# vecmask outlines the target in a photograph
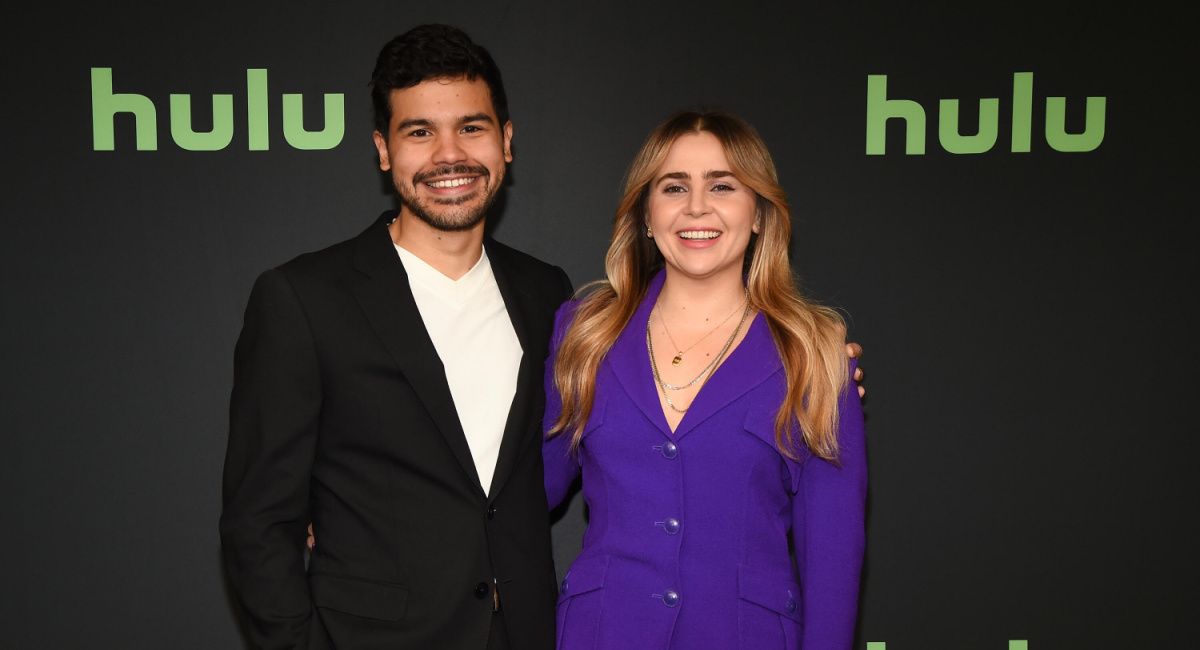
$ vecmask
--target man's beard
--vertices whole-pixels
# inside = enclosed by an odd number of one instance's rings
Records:
[[[396,182],[395,186],[402,205],[424,222],[437,230],[452,232],[470,230],[483,220],[497,196],[498,183],[494,186],[490,186],[491,174],[485,167],[479,166],[456,165],[452,167],[445,167],[418,174],[414,178],[411,186]],[[417,186],[430,178],[454,174],[478,174],[476,183],[481,183],[481,187],[465,195],[443,200],[422,201],[417,196]],[[461,205],[477,200],[482,192],[484,200],[474,207]],[[433,211],[435,207],[443,208],[437,212]]]

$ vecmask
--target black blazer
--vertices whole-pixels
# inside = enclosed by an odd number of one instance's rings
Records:
[[[485,245],[499,288],[523,350],[516,393],[505,428],[490,496],[483,492],[439,359],[412,297],[404,270],[385,227],[393,215],[387,212],[360,236],[318,252],[303,255],[259,277],[252,291],[236,350],[220,532],[230,582],[247,614],[249,637],[264,648],[389,648],[482,650],[486,645],[496,583],[513,648],[552,649],[555,587],[540,447],[543,400],[542,378],[555,309],[570,295],[570,282],[562,270],[489,239]],[[307,523],[313,523],[318,543],[306,571],[303,543]]]

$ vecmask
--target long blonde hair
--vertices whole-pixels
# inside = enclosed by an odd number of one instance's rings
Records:
[[[650,184],[675,140],[685,134],[709,132],[720,141],[736,177],[756,193],[759,233],[747,250],[747,288],[751,306],[765,315],[782,361],[787,384],[786,395],[775,417],[776,446],[787,457],[800,458],[794,423],[798,423],[806,447],[822,459],[837,460],[838,398],[848,379],[844,321],[834,310],[805,301],[796,288],[788,256],[791,222],[786,196],[779,184],[773,160],[755,129],[739,118],[725,113],[679,112],[653,130],[633,160],[626,178],[624,193],[616,212],[612,241],[605,258],[606,279],[582,287],[575,315],[559,346],[553,379],[562,398],[562,412],[547,434],[551,436],[571,430],[573,448],[577,447],[594,404],[596,375],[603,360],[639,306],[662,258],[652,240],[644,237]]]

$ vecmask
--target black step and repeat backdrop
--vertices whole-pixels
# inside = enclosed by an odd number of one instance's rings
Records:
[[[422,21],[457,23],[492,51],[505,73],[516,132],[512,182],[492,223],[497,238],[566,268],[577,285],[599,276],[622,173],[648,129],[676,107],[701,106],[733,110],[757,126],[772,149],[795,207],[794,261],[808,293],[847,312],[853,338],[866,346],[871,477],[869,547],[857,650],[1042,650],[1195,647],[1196,585],[1197,425],[1191,404],[1197,384],[1196,46],[1190,18],[1144,4],[1106,10],[1095,4],[756,3],[701,0],[692,3],[406,2],[236,4],[200,3],[9,8],[5,43],[2,390],[4,522],[3,648],[241,648],[242,642],[221,572],[216,528],[233,345],[251,282],[260,270],[355,234],[393,201],[372,149],[367,79],[381,44]],[[584,519],[577,500],[554,526],[560,572],[577,552]]]

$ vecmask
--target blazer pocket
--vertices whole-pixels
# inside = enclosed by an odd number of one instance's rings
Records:
[[[562,581],[556,616],[557,638],[555,647],[576,650],[590,650],[597,645],[603,611],[603,588],[608,566],[608,557],[577,559]]]
[[[794,581],[780,578],[773,573],[738,565],[738,605],[739,647],[743,650],[798,650],[802,631],[800,588]]]
[[[386,621],[399,621],[405,616],[408,593],[408,589],[401,585],[371,581],[325,574],[311,574],[309,580],[310,590],[313,602],[318,607],[365,618]]]
[[[769,572],[742,565],[738,565],[738,594],[741,599],[758,605],[797,622],[801,622],[801,591],[798,583],[787,579],[782,579]]]
[[[560,586],[561,587],[559,602],[573,597],[602,588],[604,583],[609,561],[607,556],[578,560],[573,564],[564,578]]]

